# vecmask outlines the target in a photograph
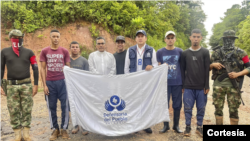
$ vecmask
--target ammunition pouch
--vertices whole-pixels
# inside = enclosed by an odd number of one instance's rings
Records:
[[[1,82],[1,86],[3,89],[6,95],[7,95],[7,80],[6,79],[2,79]]]

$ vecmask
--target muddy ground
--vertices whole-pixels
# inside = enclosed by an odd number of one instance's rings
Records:
[[[70,137],[69,141],[80,141],[78,140],[87,141],[147,141],[202,141],[203,139],[195,133],[196,125],[196,107],[194,106],[192,122],[192,126],[191,137],[185,137],[181,134],[178,134],[171,130],[163,134],[159,134],[159,130],[163,127],[163,123],[158,124],[152,127],[153,132],[152,134],[148,134],[143,131],[123,136],[115,137],[109,137],[93,133],[87,134],[89,135],[84,136],[79,132],[76,134],[71,134],[72,124],[70,120],[69,128],[68,132]],[[48,141],[51,133],[48,112],[46,104],[43,93],[39,92],[34,98],[34,103],[32,115],[32,121],[30,134],[31,134],[33,141]],[[14,139],[14,133],[10,125],[10,119],[7,107],[6,98],[7,97],[1,96],[1,141],[9,141]],[[250,79],[247,77],[245,77],[243,88],[244,93],[242,95],[246,106],[241,105],[239,111],[239,118],[240,116],[239,124],[245,124],[250,125],[250,96],[249,98],[250,92]],[[208,94],[208,100],[204,120],[204,125],[211,124],[215,124],[214,111],[214,107],[212,104],[212,88]],[[229,117],[227,102],[225,100],[224,113],[224,124],[230,124]],[[180,127],[184,132],[185,126],[185,118],[183,109],[182,107],[181,114],[180,123]],[[58,121],[60,124],[61,116],[60,108],[58,108]],[[173,120],[173,111],[170,107],[170,119]],[[56,141],[61,141],[63,140],[60,136]],[[212,86],[213,81],[210,81],[210,89]],[[170,127],[172,127],[172,120],[170,123]],[[58,107],[60,107],[60,102],[58,102]]]

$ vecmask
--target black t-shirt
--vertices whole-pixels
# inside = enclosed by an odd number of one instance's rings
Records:
[[[1,79],[3,79],[5,67],[5,63],[7,66],[7,79],[10,80],[21,80],[26,78],[30,78],[30,67],[31,65],[30,58],[35,55],[34,54],[32,50],[22,47],[20,47],[19,56],[19,57],[15,54],[11,46],[7,48],[4,48],[1,52]],[[38,83],[38,76],[34,77],[35,83],[36,86]],[[37,71],[36,74],[37,75],[38,71],[39,70],[35,70]],[[35,73],[34,74],[35,76]]]
[[[118,53],[116,52],[114,55],[114,56],[116,60],[116,74],[124,74],[124,70],[125,60],[127,50],[122,51],[124,52]]]
[[[190,89],[201,89],[199,90],[205,89],[203,88],[209,89],[209,71],[210,61],[210,57],[208,49],[201,47],[200,50],[196,51],[193,51],[189,49],[185,50],[182,54],[181,59],[181,69],[183,85],[183,88]]]

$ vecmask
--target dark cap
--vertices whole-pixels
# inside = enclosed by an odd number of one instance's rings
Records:
[[[147,36],[145,31],[143,30],[138,30],[136,33],[136,37],[137,35],[137,34],[141,33],[145,35],[146,36]]]
[[[117,36],[116,41],[116,42],[120,40],[120,41],[124,41],[125,43],[125,37],[123,36]]]

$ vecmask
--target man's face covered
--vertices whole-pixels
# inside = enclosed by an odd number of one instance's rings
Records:
[[[12,48],[16,55],[19,57],[19,49],[22,45],[23,41],[23,39],[19,37],[12,37],[11,40],[12,44]]]
[[[234,46],[235,38],[234,38],[227,37],[223,38],[224,49],[229,50],[233,50],[234,48]]]

